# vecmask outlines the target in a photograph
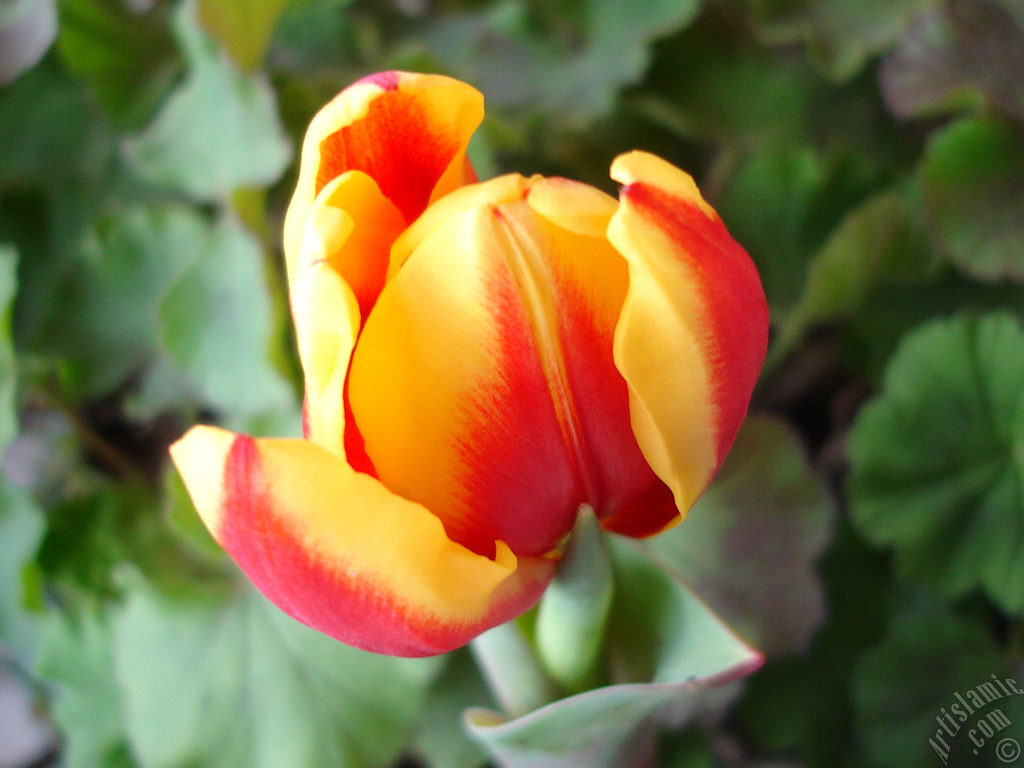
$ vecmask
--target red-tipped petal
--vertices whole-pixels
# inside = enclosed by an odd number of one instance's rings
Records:
[[[764,359],[768,335],[768,312],[761,283],[752,261],[726,230],[717,215],[701,197],[691,177],[658,157],[635,151],[615,159],[611,176],[625,185],[620,193],[620,206],[609,227],[608,237],[629,263],[630,287],[616,334],[615,361],[629,385],[633,425],[639,443],[654,470],[671,487],[683,515],[708,482],[730,448],[747,408]]]
[[[474,178],[467,173],[466,146],[483,116],[483,99],[479,92],[464,83],[442,76],[394,72],[368,77],[345,89],[319,112],[309,126],[303,145],[298,183],[286,217],[285,250],[290,268],[297,252],[311,204],[323,188],[346,171],[360,171],[374,180],[382,193],[399,211],[407,224],[416,219],[430,203]]]
[[[660,482],[644,460],[630,426],[627,388],[612,359],[612,340],[627,283],[626,263],[603,236],[616,202],[575,181],[505,177],[454,193],[437,203],[395,244],[391,263],[403,265],[386,286],[360,337],[352,362],[349,390],[353,413],[379,476],[388,486],[438,512],[454,540],[484,554],[495,539],[505,540],[516,553],[537,554],[548,551],[569,531],[580,504],[591,504],[602,517],[614,514]]]
[[[196,427],[172,447],[172,454],[200,514],[211,531],[258,588],[282,610],[307,625],[357,647],[398,656],[424,656],[448,651],[529,608],[539,597],[551,575],[554,563],[543,558],[517,558],[500,542],[494,561],[472,553],[446,538],[440,521],[421,506],[392,494],[375,479],[351,470],[341,458],[303,440],[257,440],[211,427]]]

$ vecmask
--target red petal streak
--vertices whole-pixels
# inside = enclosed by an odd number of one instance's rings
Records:
[[[401,595],[389,594],[373,580],[355,573],[348,562],[325,563],[304,549],[299,537],[275,513],[273,499],[264,473],[258,447],[253,439],[241,434],[233,441],[225,466],[223,507],[218,539],[260,591],[294,619],[353,646],[380,653],[409,657],[433,655],[459,647],[487,628],[508,619],[533,605],[545,585],[541,580],[526,592],[496,600],[484,616],[470,625],[443,623],[402,602]]]
[[[620,196],[634,206],[678,245],[674,255],[684,262],[704,303],[706,314],[702,344],[709,369],[713,409],[717,414],[715,429],[718,466],[731,447],[749,404],[749,398],[759,375],[767,347],[768,310],[757,271],[746,252],[734,241],[719,218],[710,218],[692,200],[676,197],[655,186],[637,182],[622,188]]]
[[[430,120],[417,95],[397,90],[386,90],[370,102],[367,113],[361,120],[341,128],[321,142],[315,189],[317,194],[330,181],[349,169],[363,171],[377,182],[382,192],[401,212],[409,224],[424,211],[438,181],[460,148],[458,137]]]

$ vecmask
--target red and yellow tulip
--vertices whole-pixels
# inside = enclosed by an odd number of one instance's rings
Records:
[[[709,482],[733,442],[764,359],[768,313],[756,269],[686,174],[655,156],[636,151],[616,158],[610,176],[622,185],[618,201],[591,187],[562,178],[504,176],[478,184],[465,149],[484,112],[479,92],[448,77],[386,72],[360,81],[338,95],[313,120],[302,148],[300,175],[284,228],[291,306],[305,379],[305,439],[259,439],[208,426],[194,427],[171,451],[205,524],[264,594],[294,618],[357,647],[395,655],[418,656],[450,650],[534,605],[553,574],[557,549],[583,504],[591,505],[608,531],[636,537],[653,535],[678,521]]]

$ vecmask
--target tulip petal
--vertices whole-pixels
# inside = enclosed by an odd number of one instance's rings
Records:
[[[610,223],[607,236],[629,263],[629,288],[615,337],[615,361],[629,386],[633,428],[640,446],[657,475],[672,488],[678,509],[684,514],[712,477],[731,446],[744,415],[764,358],[768,335],[768,310],[756,268],[741,247],[733,240],[712,208],[702,199],[690,175],[648,153],[634,152],[619,156],[612,165],[611,177],[624,185],[620,194],[620,207]]]
[[[438,512],[453,539],[485,555],[494,540],[505,540],[516,553],[538,554],[548,551],[571,529],[579,505],[589,503],[601,516],[613,515],[660,482],[644,460],[630,426],[628,392],[612,358],[612,340],[627,285],[626,263],[604,238],[603,230],[614,208],[597,192],[561,179],[549,190],[547,181],[503,177],[478,187],[459,190],[435,204],[394,246],[391,263],[406,261],[387,284],[363,330],[352,361],[349,392],[353,413],[379,477],[389,488]],[[558,220],[601,235],[595,238],[555,225]],[[532,207],[534,184],[540,188],[542,215]]]
[[[483,118],[483,96],[465,83],[442,76],[388,71],[360,81],[341,92],[316,115],[310,125],[303,144],[298,183],[285,220],[285,251],[290,273],[301,243],[306,220],[314,200],[324,187],[346,171],[361,171],[374,180],[383,195],[398,209],[407,224],[415,220],[431,202],[475,178],[464,154],[470,137]]]
[[[193,429],[172,448],[172,455],[205,524],[258,588],[274,603],[299,621],[356,647],[399,656],[421,656],[444,652],[464,644],[479,633],[528,609],[539,597],[554,568],[551,559],[518,557],[499,542],[494,561],[473,553],[446,538],[441,522],[423,507],[392,494],[375,479],[350,469],[343,459],[307,441],[282,439],[257,439],[202,425]]]

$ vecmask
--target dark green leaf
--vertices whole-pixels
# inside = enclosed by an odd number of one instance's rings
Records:
[[[968,316],[928,324],[905,338],[887,368],[880,396],[861,411],[850,437],[851,473],[848,492],[854,520],[870,542],[894,548],[897,568],[904,576],[930,583],[949,595],[960,595],[980,585],[1006,610],[1024,613],[1024,550],[1018,545],[1024,535],[1021,480],[1024,449],[1024,365],[1024,332],[1012,316],[994,313],[980,317]]]
[[[43,334],[48,349],[65,355],[75,366],[79,383],[86,394],[104,393],[115,387],[156,357],[160,350],[159,308],[171,289],[210,246],[210,228],[199,215],[184,207],[169,206],[158,208],[132,207],[110,222],[101,222],[87,242],[85,257],[72,268],[63,282],[62,299],[55,307],[49,324]]]
[[[813,566],[829,541],[833,514],[831,498],[823,480],[812,473],[795,436],[777,419],[751,416],[746,420],[731,451],[712,484],[679,526],[651,540],[650,548],[685,579],[718,612],[767,653],[775,655],[804,650],[825,614],[822,589]]]
[[[967,273],[981,279],[993,281],[1005,278],[1024,279],[1024,171],[1024,132],[1018,127],[992,120],[966,119],[952,125],[933,136],[922,161],[921,174],[927,210],[937,246]]]
[[[231,193],[240,187],[269,185],[281,175],[290,158],[290,146],[280,126],[273,92],[265,79],[259,76],[244,77],[196,26],[191,3],[182,4],[174,27],[188,65],[187,78],[170,96],[155,119],[144,132],[129,141],[126,148],[129,159],[140,174],[150,182],[201,200],[226,201]]]
[[[436,664],[431,660],[396,659],[356,650],[309,629],[284,616],[254,592],[247,591],[228,603],[172,602],[141,586],[134,587],[130,599],[115,620],[116,679],[123,694],[125,720],[132,748],[146,768],[175,768],[185,765],[224,768],[366,768],[390,764],[398,755],[423,707],[425,692]]]
[[[610,111],[621,88],[640,81],[649,63],[651,42],[689,24],[697,14],[702,0],[647,0],[625,4],[615,0],[599,0],[579,6],[579,14],[567,25],[564,19],[555,19],[543,33],[531,21],[526,5],[512,0],[495,4],[484,12],[442,19],[430,28],[425,39],[437,59],[485,91],[491,104],[506,108],[527,108],[558,114],[561,122],[581,126]],[[572,38],[566,45],[563,36]]]
[[[791,309],[799,297],[810,259],[849,208],[859,202],[870,190],[875,176],[869,166],[856,156],[836,153],[823,157],[807,146],[789,145],[770,152],[756,153],[744,158],[713,202],[734,237],[748,250],[758,267],[773,314],[777,317]]]
[[[866,653],[857,669],[853,689],[856,718],[863,747],[877,766],[899,765],[903,768],[927,768],[942,763],[952,768],[992,767],[1014,762],[997,759],[996,744],[1005,737],[1024,739],[1024,697],[1006,686],[1005,680],[1014,675],[981,622],[965,620],[940,607],[926,604],[909,607],[897,616],[886,639]],[[990,741],[978,726],[992,712],[1002,712],[1013,724]],[[990,702],[991,691],[999,696]]]
[[[69,70],[88,81],[108,114],[118,123],[127,127],[138,128],[148,120],[181,71],[181,65],[170,29],[167,7],[162,5],[146,14],[130,11],[123,0],[60,0],[61,21],[58,48]]]
[[[784,319],[780,334],[773,342],[771,353],[774,359],[788,354],[807,329],[815,323],[849,316],[861,309],[866,299],[879,285],[921,279],[935,273],[937,264],[924,227],[918,190],[896,188],[877,194],[846,215],[811,263],[802,295],[791,313]]]

